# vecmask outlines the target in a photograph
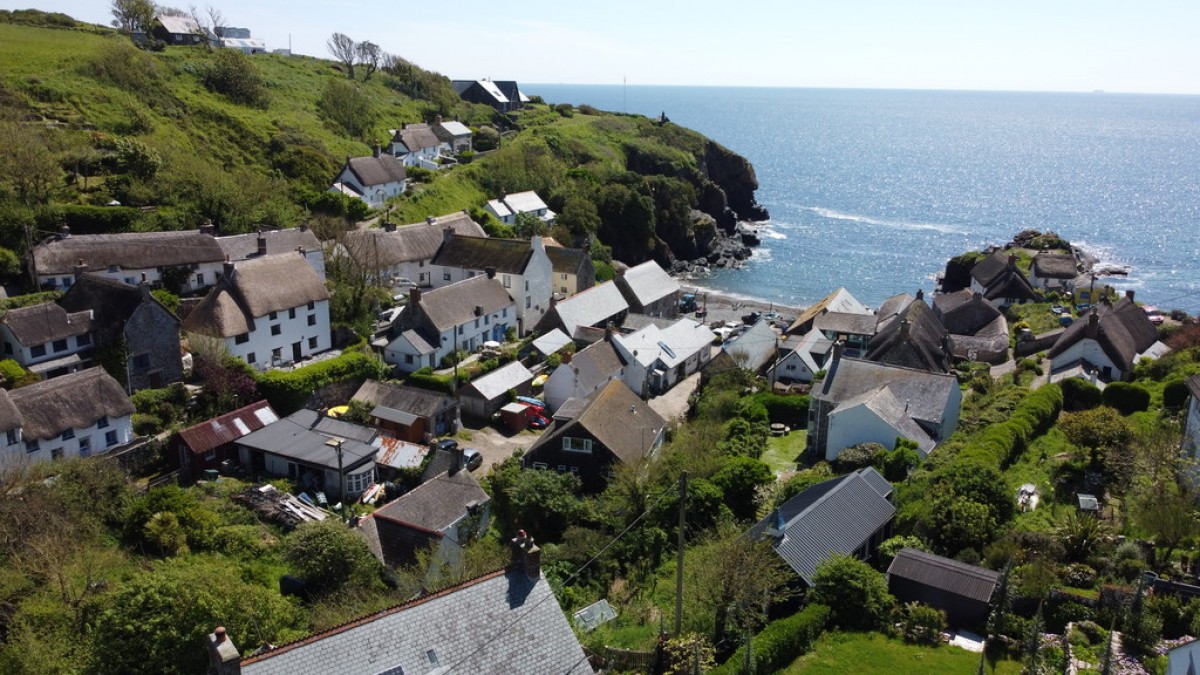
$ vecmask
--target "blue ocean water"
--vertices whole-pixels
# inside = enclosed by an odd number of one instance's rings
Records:
[[[745,270],[720,272],[698,283],[717,290],[803,306],[843,285],[869,306],[899,292],[929,291],[945,260],[964,251],[1007,241],[1021,229],[1053,230],[1109,261],[1132,266],[1129,278],[1110,280],[1115,287],[1137,289],[1139,300],[1200,312],[1200,97],[1087,93],[1039,93],[632,86],[528,85],[522,88],[551,102],[586,103],[605,110],[667,116],[675,123],[700,131],[751,160],[760,184],[758,199],[772,214],[764,243]]]

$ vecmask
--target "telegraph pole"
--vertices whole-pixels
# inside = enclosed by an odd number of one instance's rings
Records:
[[[684,470],[679,477],[679,510],[677,563],[674,635],[677,639],[681,635],[682,621],[683,577],[687,494],[688,490],[688,473]]]

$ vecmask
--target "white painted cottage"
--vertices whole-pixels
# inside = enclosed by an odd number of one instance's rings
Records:
[[[455,235],[446,239],[432,260],[432,285],[437,288],[482,275],[494,276],[511,296],[516,305],[519,334],[525,335],[532,331],[549,309],[553,290],[553,267],[541,236],[535,236],[528,240],[459,236]]]

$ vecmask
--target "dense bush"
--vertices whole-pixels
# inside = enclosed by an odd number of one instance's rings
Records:
[[[309,589],[318,594],[335,592],[344,588],[368,588],[379,583],[379,564],[369,550],[364,540],[336,519],[303,523],[282,541],[282,556],[295,574],[306,581]]]
[[[793,428],[802,428],[806,426],[809,403],[809,397],[805,395],[780,395],[767,392],[761,392],[753,396],[754,400],[758,402],[766,409],[770,422],[775,423],[782,423]]]
[[[869,442],[853,446],[842,451],[834,462],[834,468],[839,473],[849,473],[879,463],[888,452],[887,448],[880,443]]]
[[[787,667],[790,663],[810,650],[818,637],[822,634],[831,614],[830,607],[819,604],[810,604],[797,614],[768,624],[751,642],[751,672],[760,673],[774,672]],[[732,675],[741,673],[745,658],[745,647],[741,647],[721,666],[708,672],[714,675]]]
[[[203,72],[202,81],[205,87],[212,91],[223,95],[233,102],[254,107],[265,108],[270,99],[261,74],[250,57],[235,49],[221,49],[215,51],[211,61]]]
[[[136,411],[144,415],[152,415],[168,425],[182,420],[186,415],[189,396],[187,389],[182,383],[177,383],[165,388],[155,389],[145,389],[134,393],[131,398]]]
[[[354,348],[335,358],[322,361],[290,371],[271,370],[256,377],[259,390],[268,400],[273,408],[281,415],[287,415],[303,407],[305,402],[311,394],[327,384],[359,378],[381,379],[385,374],[386,369],[376,358]]]
[[[971,438],[955,457],[955,461],[977,460],[989,465],[1001,468],[1016,460],[1034,438],[1043,434],[1055,423],[1062,408],[1063,392],[1059,386],[1047,385],[1032,392],[1023,398],[1006,420],[989,425]]]
[[[1060,382],[1063,393],[1063,409],[1067,411],[1076,411],[1089,410],[1102,404],[1102,393],[1099,388],[1080,378],[1068,378]]]
[[[874,630],[883,628],[890,618],[895,601],[888,591],[888,586],[884,575],[870,567],[867,563],[848,555],[833,554],[818,565],[813,576],[813,585],[809,598],[813,602],[830,606],[832,612],[830,618],[831,624],[846,630]]]
[[[1178,410],[1183,408],[1187,403],[1190,394],[1184,379],[1174,379],[1169,381],[1164,385],[1163,394],[1163,404],[1165,408],[1172,410]]]
[[[120,206],[94,206],[78,204],[67,204],[55,207],[61,220],[70,227],[73,234],[98,234],[132,232],[135,225],[142,217],[142,212],[136,208]]]
[[[1114,408],[1124,415],[1129,415],[1133,413],[1147,410],[1150,403],[1150,393],[1144,388],[1137,384],[1122,382],[1113,382],[1104,389],[1102,397],[1104,404]]]
[[[457,389],[453,375],[435,375],[431,367],[425,367],[408,375],[405,382],[412,386],[453,395]],[[465,375],[459,375],[459,384],[465,383],[469,378]]]
[[[900,609],[900,630],[901,636],[906,642],[934,646],[939,646],[941,641],[941,634],[947,629],[947,620],[945,612],[913,601]]]

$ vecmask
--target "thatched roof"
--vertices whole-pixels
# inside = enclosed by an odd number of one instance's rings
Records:
[[[113,266],[128,270],[194,265],[223,261],[224,254],[213,236],[193,230],[189,231],[78,235],[59,237],[45,242],[34,248],[33,256],[38,274],[71,274],[80,260],[92,271],[103,271]]]
[[[13,390],[9,394],[23,421],[23,435],[26,441],[50,439],[61,435],[64,430],[90,427],[102,417],[116,418],[132,414],[135,408],[119,383],[100,367],[93,368],[55,378]]]
[[[0,316],[0,323],[6,326],[16,339],[26,346],[40,345],[69,337],[88,333],[91,328],[91,315],[89,311],[69,312],[53,302],[47,302],[20,308],[12,309]]]
[[[320,277],[301,255],[277,255],[239,262],[234,265],[232,274],[226,274],[193,311],[189,315],[183,326],[184,331],[227,337],[231,337],[253,330],[255,319],[277,312],[328,299],[329,293]]]
[[[390,267],[403,262],[431,261],[444,241],[444,230],[448,228],[456,235],[483,237],[487,235],[480,225],[472,220],[469,215],[460,212],[429,219],[424,222],[402,226],[391,232],[379,229],[348,231],[343,237],[342,246],[356,263],[364,267]]]

